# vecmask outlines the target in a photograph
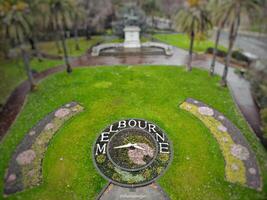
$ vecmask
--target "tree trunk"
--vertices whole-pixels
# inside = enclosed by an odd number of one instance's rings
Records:
[[[59,40],[58,36],[55,41],[56,46],[58,54],[61,54],[62,52],[59,41]],[[58,33],[57,35],[59,35]]]
[[[30,66],[29,61],[29,57],[26,51],[21,47],[20,50],[21,50],[21,54],[23,59],[24,66],[28,77],[28,80],[30,84],[31,90],[34,90],[36,88],[36,84],[35,84],[34,80]]]
[[[78,52],[80,49],[79,42],[78,29],[76,25],[75,24],[74,33],[75,47],[75,48]]]
[[[195,35],[194,31],[191,31],[190,40],[190,44],[189,55],[187,67],[187,71],[191,71],[192,69],[192,60],[193,54],[194,40]]]
[[[231,29],[229,35],[229,43],[227,55],[225,59],[225,65],[221,81],[221,86],[225,87],[227,84],[227,79],[228,69],[230,65],[232,55],[232,51],[234,43],[234,23],[236,22],[233,22],[232,26],[231,24]]]
[[[89,25],[86,25],[86,39],[88,40],[92,39],[91,38],[90,28]],[[88,23],[88,22],[87,21],[87,23]]]
[[[35,37],[31,37],[33,38],[29,38],[29,42],[31,46],[31,48],[33,51],[35,55],[36,56],[37,56],[39,62],[42,62],[43,61],[42,56],[36,44],[36,40]]]
[[[69,62],[69,58],[66,44],[64,31],[61,31],[61,39],[64,55],[64,59],[66,67],[66,69],[67,73],[71,73],[72,71],[72,70],[71,66]]]
[[[237,5],[236,10],[236,15],[235,19],[232,24],[231,27],[229,35],[229,45],[227,55],[226,57],[224,70],[221,81],[221,86],[224,86],[224,88],[227,84],[227,79],[228,69],[230,65],[232,54],[233,49],[235,41],[237,36],[240,23],[240,5]]]
[[[219,27],[216,33],[215,45],[213,51],[213,56],[210,68],[210,75],[213,76],[214,74],[215,66],[216,62],[217,50],[219,42],[221,31],[221,27]]]

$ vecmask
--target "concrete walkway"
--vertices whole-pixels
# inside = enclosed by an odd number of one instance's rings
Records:
[[[106,56],[92,57],[89,52],[83,56],[76,58],[71,61],[73,67],[108,65],[185,65],[187,62],[187,58],[188,52],[182,49],[174,48],[174,54],[171,56],[159,55],[155,56],[151,55],[112,56]],[[259,112],[257,107],[253,100],[250,90],[250,86],[249,82],[235,74],[233,68],[230,67],[228,77],[228,84],[232,92],[232,94],[239,108],[253,130],[261,140],[265,147],[267,147],[267,140],[263,139],[262,135]],[[26,96],[29,91],[29,87],[27,81],[25,81],[15,89],[0,113],[0,139],[2,138],[15,119],[22,106]],[[211,59],[204,55],[195,55],[193,59],[193,66],[208,70],[209,68]],[[39,81],[48,76],[57,72],[65,70],[63,65],[58,67],[49,69],[36,75],[35,78]],[[215,72],[216,74],[221,75],[223,70],[223,65],[217,62]]]
[[[102,200],[125,200],[129,199],[142,200],[170,200],[167,196],[160,187],[160,186],[155,183],[153,183],[147,186],[135,188],[126,188],[122,187],[112,184],[110,184],[100,196],[100,197],[96,199]]]

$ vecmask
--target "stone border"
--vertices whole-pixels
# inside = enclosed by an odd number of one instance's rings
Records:
[[[185,102],[180,105],[180,109],[181,108],[190,112],[202,121],[210,130],[213,135],[217,141],[224,157],[225,163],[225,168],[226,180],[233,183],[238,183],[251,188],[256,189],[260,191],[262,188],[262,182],[260,173],[260,169],[258,165],[256,157],[250,146],[245,138],[239,129],[222,114],[203,103],[188,97]]]
[[[63,126],[65,122],[83,110],[82,106],[75,102],[71,102],[62,106],[39,121],[39,123],[32,128],[17,147],[9,163],[9,166],[6,172],[4,183],[4,194],[9,195],[30,188],[40,185],[42,181],[42,162],[46,151],[51,140],[61,126]]]

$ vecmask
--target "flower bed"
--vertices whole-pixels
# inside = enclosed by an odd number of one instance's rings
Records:
[[[246,140],[238,128],[230,122],[227,118],[217,111],[211,108],[203,103],[190,98],[180,105],[180,109],[181,108],[191,113],[203,122],[210,131],[219,144],[221,151],[225,161],[225,176],[227,181],[234,183],[238,183],[245,186],[256,189],[261,190],[262,185],[260,175],[260,173],[256,158],[253,151],[251,149]]]
[[[82,108],[78,103],[73,102],[63,106],[55,111],[51,113],[44,118],[34,127],[33,127],[18,146],[9,164],[6,175],[5,180],[5,185],[4,192],[6,195],[25,190],[25,189],[37,186],[41,183],[42,179],[42,162],[49,143],[52,138],[62,125],[69,119],[83,110],[83,106]]]

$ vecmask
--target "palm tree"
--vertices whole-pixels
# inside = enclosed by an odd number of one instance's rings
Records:
[[[223,0],[215,0],[210,2],[210,9],[209,9],[212,14],[212,18],[214,26],[215,25],[217,25],[217,29],[215,39],[215,44],[213,50],[213,55],[211,64],[210,69],[210,75],[213,76],[214,74],[216,59],[218,48],[218,46],[222,29],[224,28],[227,22],[229,13],[230,12],[229,8],[225,13],[225,9],[222,9]]]
[[[3,12],[3,16],[1,23],[6,30],[4,35],[7,40],[9,41],[13,41],[19,47],[22,58],[23,59],[24,67],[26,71],[30,85],[32,90],[36,87],[35,82],[32,73],[29,61],[29,57],[25,43],[31,34],[30,24],[30,20],[28,19],[30,12],[29,5],[26,3],[22,1],[11,0],[7,0],[2,4],[2,8],[1,12]]]
[[[73,29],[74,33],[75,47],[76,50],[80,50],[79,42],[79,38],[78,29],[84,22],[82,21],[85,19],[86,13],[85,9],[83,7],[83,1],[81,0],[76,0],[76,5],[73,9],[73,12],[70,13],[71,18],[73,22]]]
[[[198,34],[202,35],[206,33],[211,26],[211,22],[209,18],[209,15],[203,4],[196,0],[194,1],[187,0],[187,6],[183,9],[181,9],[176,17],[176,23],[177,27],[181,29],[183,32],[187,33],[190,37],[189,57],[187,66],[187,70],[190,71],[192,70],[192,65],[191,67],[194,45],[195,35]]]
[[[66,36],[65,38],[66,33],[65,31],[67,27],[69,27],[71,23],[71,19],[70,15],[72,12],[73,7],[75,7],[74,2],[75,4],[75,1],[67,0],[48,0],[48,6],[50,19],[50,23],[60,39],[63,48],[64,58],[67,73],[71,73],[72,71],[71,64],[70,66],[68,51],[66,43]]]
[[[241,19],[241,14],[245,14],[255,12],[260,12],[260,1],[256,0],[224,0],[222,6],[222,11],[229,13],[227,16],[230,28],[229,35],[229,39],[228,50],[227,55],[225,61],[225,65],[221,81],[221,86],[226,86],[227,84],[227,80],[228,68],[230,65],[231,58],[234,45],[235,42],[237,37]]]

